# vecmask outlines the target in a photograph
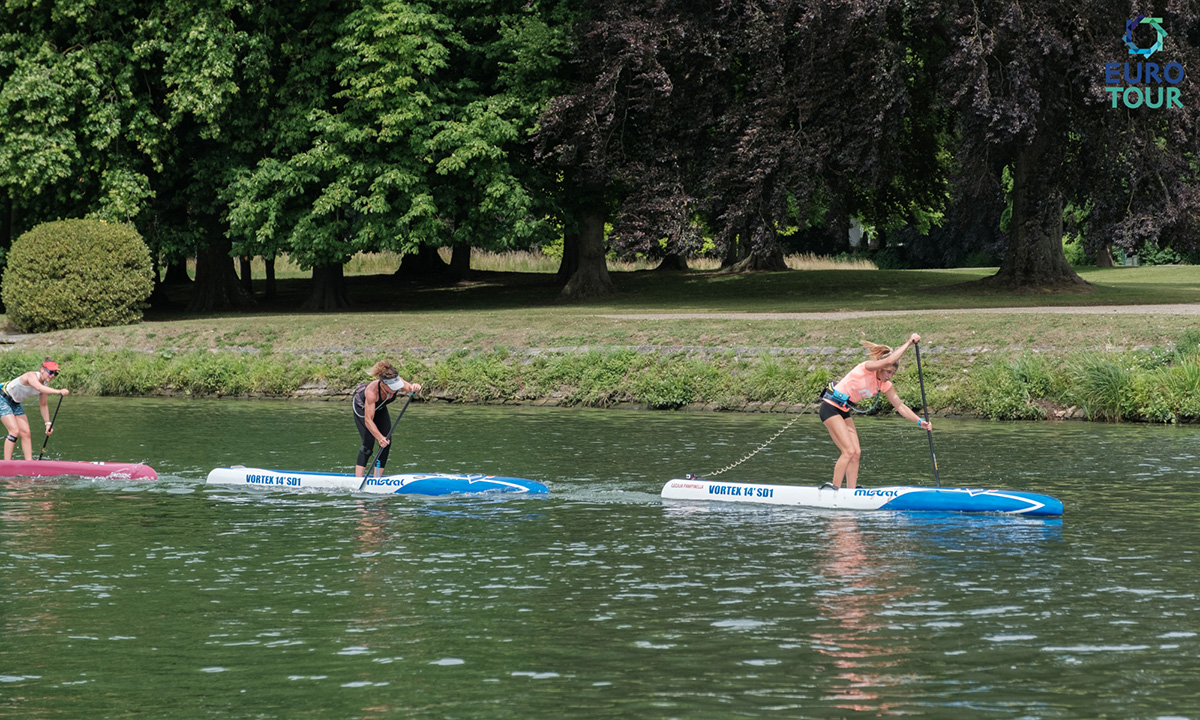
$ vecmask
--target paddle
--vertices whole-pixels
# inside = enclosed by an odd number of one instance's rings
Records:
[[[377,451],[373,451],[369,457],[364,470],[363,482],[364,484],[373,471],[374,459],[377,454],[381,454],[383,449],[381,444]],[[415,393],[410,393],[404,405],[395,422],[393,422],[385,438],[390,442],[390,438],[396,426],[403,416]]]
[[[59,395],[59,400],[56,406],[56,409],[49,426],[47,429],[49,431],[53,429],[57,416],[58,412],[61,406],[64,395]],[[42,460],[50,436],[48,432],[45,438],[41,452],[39,452],[38,461]]]
[[[922,400],[923,407],[924,419],[928,422],[928,413],[921,361],[921,356],[919,343],[914,343],[913,347],[915,349]],[[929,442],[929,446],[935,479],[938,487],[940,487],[940,478],[938,472],[936,457],[934,450],[931,429],[927,431]]]

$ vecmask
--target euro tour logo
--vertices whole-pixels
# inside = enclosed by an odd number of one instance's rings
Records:
[[[1120,101],[1125,108],[1134,109],[1143,107],[1155,109],[1164,108],[1182,108],[1181,92],[1177,85],[1185,78],[1185,70],[1179,62],[1169,62],[1163,65],[1148,60],[1157,52],[1163,49],[1164,40],[1168,35],[1162,24],[1162,18],[1153,18],[1140,14],[1136,18],[1127,21],[1123,40],[1128,49],[1129,54],[1147,62],[1105,63],[1105,90],[1111,94],[1112,108],[1117,108]],[[1134,31],[1143,25],[1149,26],[1155,32],[1155,42],[1148,47],[1141,47],[1134,36]]]

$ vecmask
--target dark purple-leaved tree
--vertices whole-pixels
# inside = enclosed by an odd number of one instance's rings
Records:
[[[965,187],[975,189],[981,198],[994,193],[1006,169],[1011,178],[1011,218],[1007,251],[999,271],[987,282],[1005,288],[1061,289],[1086,285],[1066,262],[1062,250],[1064,203],[1092,208],[1087,226],[1089,242],[1104,254],[1112,242],[1133,250],[1151,241],[1195,245],[1197,221],[1197,121],[1200,99],[1194,79],[1174,73],[1179,83],[1167,83],[1166,62],[1199,70],[1196,2],[1132,4],[1102,0],[1063,3],[1050,0],[1017,3],[956,0],[943,3],[941,29],[952,49],[942,69],[945,100],[955,113],[958,143],[956,149]],[[1153,57],[1131,55],[1124,39],[1128,21],[1136,21],[1141,13],[1160,19],[1166,36]],[[1137,87],[1127,97],[1164,97],[1171,86],[1179,89],[1179,105],[1127,108],[1125,87]],[[1151,23],[1134,23],[1131,39],[1135,48],[1152,49],[1160,36]],[[1122,77],[1117,96],[1107,88],[1107,64],[1119,63]],[[1143,69],[1154,63],[1160,83],[1127,83],[1123,75],[1128,62],[1132,80],[1145,80]]]
[[[686,121],[674,112],[677,93],[672,76],[678,52],[694,48],[708,38],[687,36],[696,24],[683,16],[684,3],[625,1],[613,3],[591,0],[585,4],[569,69],[570,91],[554,99],[542,115],[536,140],[538,157],[562,169],[558,192],[565,230],[563,262],[558,275],[566,284],[562,296],[570,300],[600,297],[617,292],[606,270],[604,225],[615,211],[634,218],[629,246],[647,247],[651,242],[639,231],[652,227],[653,239],[666,236],[671,250],[679,249],[682,224],[661,208],[688,208],[693,202],[679,182],[679,161],[686,162],[699,148],[687,147]]]
[[[821,214],[846,224],[852,214],[872,222],[897,222],[917,207],[939,207],[944,201],[944,163],[939,152],[948,117],[934,102],[934,69],[944,47],[925,27],[928,20],[902,2],[747,2],[739,0],[619,0],[593,3],[580,30],[572,92],[557,99],[544,114],[540,139],[543,157],[553,158],[581,180],[569,192],[574,199],[606,197],[593,207],[612,211],[612,241],[621,251],[670,256],[696,249],[703,233],[711,235],[735,269],[784,269],[779,238]]]
[[[946,206],[948,176],[967,206],[990,207],[1007,191],[1011,210],[1005,256],[998,273],[986,282],[1001,288],[1074,289],[1087,287],[1062,255],[1063,210],[1067,202],[1088,210],[1087,239],[1102,257],[1113,244],[1132,250],[1151,244],[1192,250],[1197,240],[1200,89],[1185,68],[1200,70],[1198,12],[1195,0],[1136,7],[1112,0],[1005,2],[962,0],[744,1],[612,0],[592,3],[579,35],[573,90],[555,101],[543,116],[541,150],[587,181],[570,188],[575,200],[587,199],[613,220],[612,242],[622,251],[681,253],[694,246],[701,227],[743,268],[779,268],[779,235],[814,221],[843,228],[851,216],[888,227]],[[1121,66],[1119,89],[1108,82],[1110,62]],[[1162,40],[1153,57],[1129,54],[1130,47],[1148,49]]]

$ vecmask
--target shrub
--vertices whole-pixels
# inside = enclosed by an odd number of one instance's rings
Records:
[[[745,393],[748,400],[772,402],[795,400],[813,401],[820,389],[804,392],[810,388],[811,383],[807,383],[807,373],[794,361],[779,362],[776,358],[765,356],[749,370],[745,379]]]
[[[1015,377],[1025,388],[1031,397],[1042,399],[1051,399],[1057,396],[1063,389],[1064,382],[1058,377],[1044,356],[1023,354],[1010,366]]]
[[[1025,377],[1006,362],[998,360],[988,365],[975,369],[961,389],[956,400],[959,405],[990,419],[1007,420],[1041,419],[1045,417],[1045,410],[1031,402],[1030,388]]]
[[[1063,237],[1063,248],[1064,254],[1069,264],[1074,267],[1095,265],[1094,257],[1088,254],[1081,239],[1077,238]]]
[[[1071,381],[1071,394],[1090,419],[1099,419],[1107,421],[1119,421],[1130,416],[1132,399],[1134,395],[1134,375],[1128,368],[1119,363],[1102,356],[1088,355],[1070,367]]]
[[[10,323],[17,331],[42,332],[61,329],[122,325],[139,321],[153,286],[152,269],[149,251],[136,230],[130,226],[94,220],[68,220],[41,224],[17,239],[8,254],[1,290]]]

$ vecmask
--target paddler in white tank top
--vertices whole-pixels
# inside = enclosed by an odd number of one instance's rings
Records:
[[[844,478],[848,489],[856,488],[862,450],[851,414],[855,403],[883,394],[902,416],[931,432],[932,426],[904,404],[890,380],[898,369],[899,359],[910,346],[920,341],[920,336],[914,332],[905,344],[894,350],[888,346],[862,341],[862,345],[867,348],[871,359],[858,365],[837,383],[823,393],[819,415],[841,453],[835,465],[833,480],[822,487],[840,488]]]
[[[45,421],[45,432],[48,437],[53,431],[48,405],[47,397],[52,394],[65,396],[69,394],[69,390],[52,388],[47,384],[59,373],[59,365],[47,357],[39,369],[24,373],[4,384],[0,390],[0,418],[7,432],[4,445],[4,460],[11,460],[17,439],[21,441],[25,460],[32,461],[32,446],[30,425],[22,405],[23,401],[38,397],[40,412]]]

